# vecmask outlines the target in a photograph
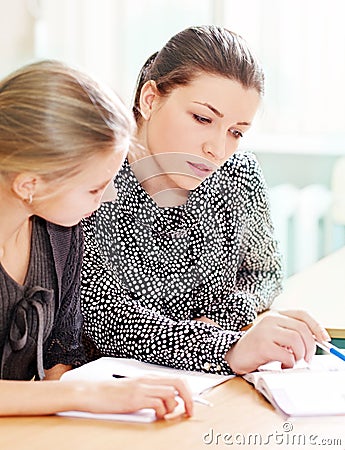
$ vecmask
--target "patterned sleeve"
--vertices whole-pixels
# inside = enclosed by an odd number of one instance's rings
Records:
[[[235,287],[230,293],[225,293],[223,299],[210,306],[207,316],[226,329],[240,329],[254,320],[258,313],[268,309],[277,295],[281,292],[283,275],[282,266],[282,259],[274,233],[273,226],[271,220],[267,186],[261,169],[254,155],[246,154],[242,161],[246,166],[244,173],[248,174],[243,180],[242,190],[248,193],[246,208],[248,213],[242,237]]]
[[[67,258],[62,277],[60,303],[56,315],[52,332],[45,347],[44,354],[44,365],[45,369],[49,369],[58,364],[72,365],[74,367],[80,366],[86,362],[85,352],[81,341],[83,320],[80,305],[80,274],[82,261],[83,245],[82,231],[80,225],[72,228],[72,234]],[[66,245],[66,242],[60,242],[59,245]]]
[[[202,371],[211,373],[226,374],[232,373],[224,358],[225,352],[242,336],[242,332],[225,331],[213,326],[200,322],[187,320],[175,321],[157,312],[142,306],[138,300],[132,298],[128,292],[120,284],[113,269],[109,268],[103,259],[94,236],[92,223],[89,219],[83,224],[85,240],[85,249],[82,274],[82,287],[81,291],[82,307],[84,318],[84,330],[87,336],[91,338],[104,355],[110,356],[134,358],[146,362],[170,366],[178,369]]]

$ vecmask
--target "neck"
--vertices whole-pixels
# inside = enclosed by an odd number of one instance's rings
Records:
[[[180,206],[185,204],[187,200],[189,191],[186,191],[182,189],[174,188],[176,189],[169,189],[149,194],[156,204],[160,207],[173,207]]]
[[[22,201],[13,196],[4,194],[0,190],[0,201],[1,209],[7,213],[0,216],[0,260],[3,257],[7,247],[20,240],[22,236],[30,232],[30,215]]]
[[[134,174],[142,187],[155,202],[160,207],[170,207],[182,205],[186,203],[189,193],[189,191],[180,188],[162,169],[154,155],[151,154],[144,146],[140,146],[140,150],[135,154],[128,154],[128,160]]]

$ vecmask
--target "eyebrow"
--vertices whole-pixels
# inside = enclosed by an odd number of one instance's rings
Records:
[[[223,116],[225,115],[220,112],[214,107],[208,103],[206,102],[201,102],[195,101],[192,103],[195,103],[204,106],[208,108],[216,115],[221,118],[225,117]],[[251,123],[249,122],[243,121],[245,122],[238,122],[235,124],[240,125],[247,126],[251,126]]]
[[[200,105],[205,106],[210,109],[213,113],[219,117],[223,117],[225,116],[214,107],[208,103],[206,101],[205,103],[203,102],[194,101],[193,103],[199,104]]]

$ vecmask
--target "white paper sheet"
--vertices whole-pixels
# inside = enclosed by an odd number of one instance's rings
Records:
[[[84,365],[76,369],[64,373],[61,379],[62,381],[73,380],[104,381],[112,380],[117,383],[117,379],[113,377],[113,374],[120,375],[131,378],[149,375],[155,375],[163,377],[178,377],[183,379],[188,385],[193,395],[198,395],[219,384],[233,377],[233,375],[226,376],[172,369],[167,367],[144,363],[136,360],[118,358],[104,357]],[[153,409],[144,409],[135,413],[127,414],[95,414],[76,411],[68,411],[60,413],[58,415],[86,418],[135,422],[151,422],[155,420],[155,414]]]

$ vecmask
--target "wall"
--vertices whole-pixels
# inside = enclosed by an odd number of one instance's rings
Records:
[[[14,0],[8,1],[4,0],[0,0],[0,28],[1,32],[0,41],[0,76],[3,77],[23,63],[29,61],[33,58],[34,46],[34,18],[30,13],[28,7],[28,2],[25,0]]]

